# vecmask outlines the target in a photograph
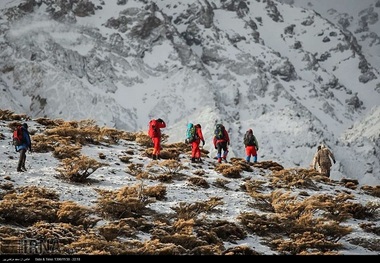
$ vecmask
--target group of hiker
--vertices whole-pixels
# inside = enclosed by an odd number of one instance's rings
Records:
[[[191,144],[191,163],[202,163],[200,145],[201,141],[203,147],[205,144],[205,140],[203,134],[201,125],[189,123],[187,129],[186,138],[185,143]],[[227,162],[228,148],[230,144],[230,140],[228,132],[223,124],[217,124],[215,128],[213,140],[213,145],[217,152],[216,158],[218,163]],[[153,143],[153,148],[152,159],[156,160],[160,159],[161,139],[161,128],[165,128],[166,124],[161,118],[150,120],[149,125],[148,134]],[[243,142],[245,146],[246,154],[246,160],[249,164],[252,156],[255,164],[257,161],[257,152],[259,149],[257,138],[253,134],[253,130],[249,129],[244,136]]]
[[[28,124],[24,123],[15,130],[13,136],[13,142],[15,146],[15,150],[20,153],[17,169],[17,172],[23,172],[27,170],[25,166],[27,149],[31,152],[32,148],[31,140],[28,129]],[[194,163],[198,162],[202,163],[200,146],[200,142],[204,147],[205,143],[201,125],[189,123],[187,129],[187,133],[185,142],[191,144],[191,162]],[[332,165],[331,160],[335,165],[336,161],[334,155],[323,143],[317,147],[317,151],[313,157],[312,168],[325,176],[330,177],[330,172]],[[215,128],[213,140],[213,145],[217,152],[216,158],[218,163],[227,162],[228,148],[230,141],[229,135],[223,124],[217,124]],[[152,158],[156,160],[160,159],[161,143],[161,129],[166,127],[166,123],[160,118],[156,119],[152,119],[149,123],[148,135],[151,139],[153,143],[153,149]],[[247,163],[251,163],[251,157],[253,157],[253,162],[257,164],[257,153],[259,149],[259,145],[252,129],[248,129],[245,134],[243,140],[245,148],[245,159]]]
[[[198,162],[202,164],[200,145],[201,141],[203,147],[205,143],[201,125],[199,124],[194,125],[189,122],[187,130],[185,143],[191,144],[191,162],[194,163]],[[335,165],[336,162],[333,153],[323,144],[318,146],[318,150],[314,156],[311,168],[330,178],[330,172],[332,164],[331,159]],[[230,139],[228,133],[223,124],[217,124],[214,131],[213,144],[217,152],[216,158],[218,163],[227,162],[228,148],[230,144]],[[151,138],[153,143],[153,152],[152,157],[154,160],[159,159],[161,147],[160,143],[161,141],[161,128],[166,128],[166,123],[161,119],[154,119],[150,121],[148,134]],[[253,133],[253,129],[249,128],[244,135],[243,141],[245,148],[245,159],[247,163],[251,163],[251,156],[253,159],[253,164],[258,162],[257,153],[259,149],[259,145],[257,139]]]

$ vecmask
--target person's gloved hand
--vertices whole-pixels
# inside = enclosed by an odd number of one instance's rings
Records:
[[[205,140],[202,140],[203,147],[205,144]]]
[[[227,143],[229,147],[230,143],[230,142],[228,141]]]
[[[334,165],[336,162],[334,159],[333,161]]]
[[[160,118],[158,118],[157,120],[158,122],[162,122],[164,121]]]

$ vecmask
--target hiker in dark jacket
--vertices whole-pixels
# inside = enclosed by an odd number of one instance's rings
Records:
[[[244,137],[244,141],[246,156],[246,162],[250,163],[251,156],[253,156],[253,162],[256,163],[257,163],[257,152],[259,149],[258,142],[256,138],[253,133],[253,131],[254,130],[250,129],[245,133]]]
[[[191,143],[192,150],[191,161],[193,163],[197,162],[197,161],[201,163],[202,162],[201,157],[201,152],[199,147],[201,140],[202,142],[204,147],[205,143],[205,142],[200,124],[196,124],[195,127],[195,140],[192,142]]]
[[[18,146],[14,146],[16,147],[16,151],[20,153],[19,158],[17,169],[17,172],[23,172],[27,170],[25,166],[26,158],[26,154],[27,150],[32,151],[32,148],[30,135],[28,131],[28,124],[26,123],[24,123],[21,128],[22,130],[23,137],[22,144]]]
[[[321,174],[326,176],[329,177],[330,177],[330,172],[332,164],[330,158],[331,158],[334,164],[336,163],[335,158],[333,154],[326,146],[322,144],[321,147],[321,148],[317,153],[316,159],[316,163],[319,165]]]
[[[213,143],[216,150],[217,148],[217,157],[218,163],[222,163],[221,162],[223,158],[224,162],[227,162],[228,149],[228,145],[230,145],[230,140],[229,135],[227,131],[223,125],[221,125],[223,133],[223,138],[219,139],[218,140],[216,136],[213,137]],[[223,149],[223,153],[222,155],[222,151]]]

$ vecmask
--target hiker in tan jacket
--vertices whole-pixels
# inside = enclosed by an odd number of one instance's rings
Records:
[[[330,159],[330,157],[335,165],[336,161],[335,158],[333,154],[325,145],[321,145],[321,149],[317,152],[316,159],[316,164],[318,164],[319,165],[321,174],[326,176],[329,177],[330,177],[330,172],[332,164]]]
[[[316,171],[321,172],[320,168],[317,162],[317,157],[318,153],[321,149],[321,145],[320,144],[317,148],[317,152],[314,154],[313,161],[312,160],[311,168],[315,170]]]

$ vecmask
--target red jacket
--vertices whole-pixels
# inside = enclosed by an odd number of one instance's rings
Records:
[[[200,143],[200,141],[204,141],[204,139],[203,135],[202,130],[201,128],[196,126],[196,131],[195,131],[197,136],[196,139],[197,137],[197,142]]]
[[[213,142],[215,148],[217,144],[221,142],[227,142],[228,144],[230,143],[230,139],[228,133],[226,129],[224,129],[223,132],[224,134],[224,138],[222,139],[217,140],[215,136],[214,135]]]
[[[153,120],[152,121],[151,120],[152,124],[149,128],[148,135],[152,138],[161,138],[161,128],[165,128],[166,127],[166,123],[162,120],[163,121]]]

